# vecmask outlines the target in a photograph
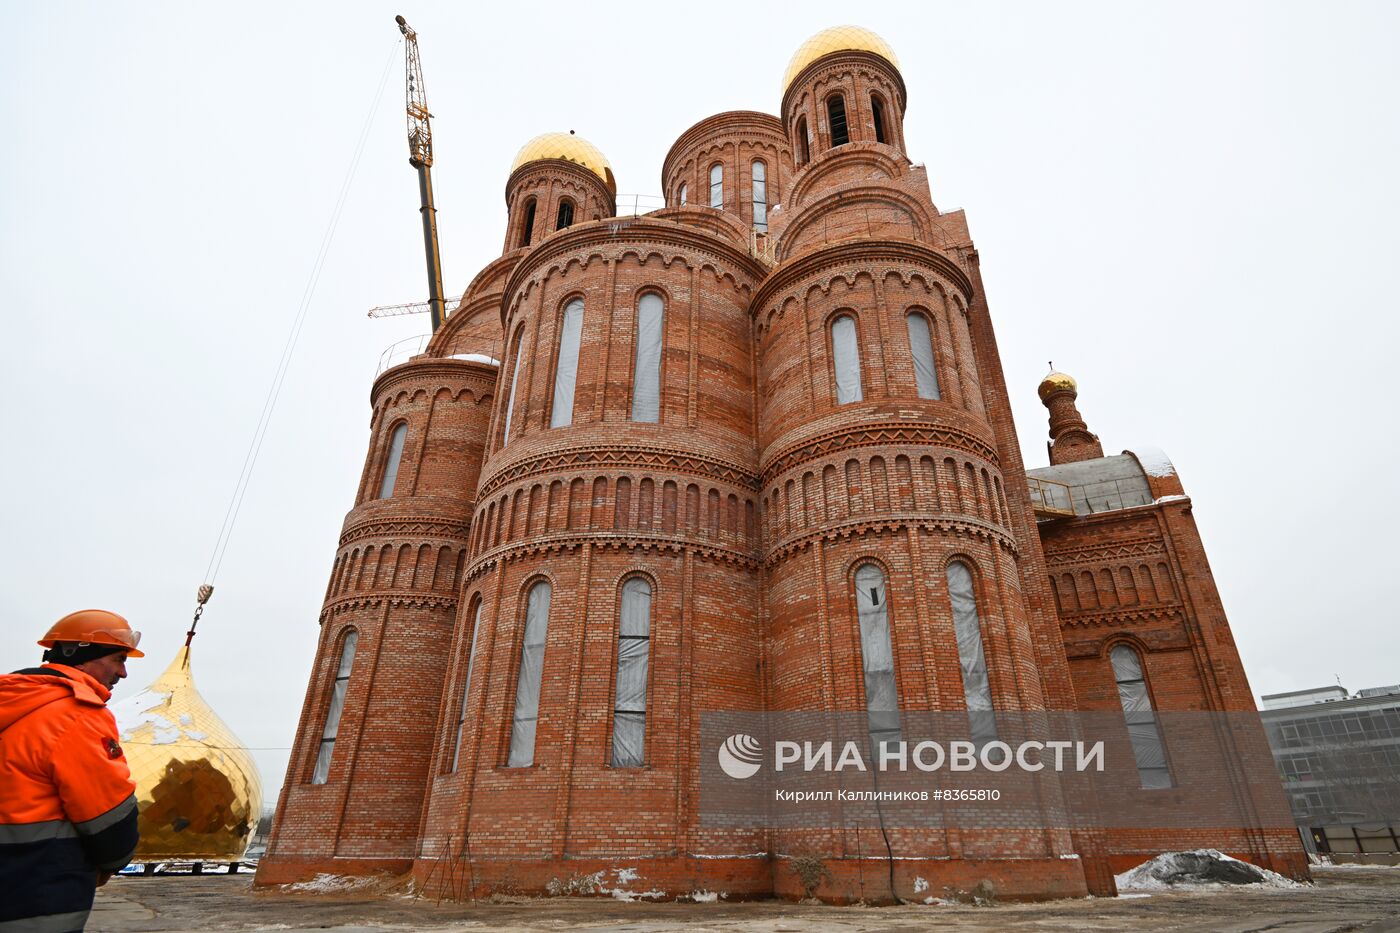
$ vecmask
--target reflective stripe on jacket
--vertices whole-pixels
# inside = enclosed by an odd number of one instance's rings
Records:
[[[111,693],[83,670],[56,664],[0,676],[0,892],[0,933],[56,933],[81,929],[94,899],[97,871],[116,871],[130,862],[138,840],[135,789],[119,740],[115,719],[105,704]]]

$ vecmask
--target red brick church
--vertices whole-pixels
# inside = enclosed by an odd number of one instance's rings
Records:
[[[699,718],[706,710],[875,710],[878,692],[901,710],[1254,710],[1253,701],[1181,482],[1167,458],[1148,449],[1108,456],[1077,410],[1075,381],[1052,372],[1039,387],[1050,417],[1050,466],[1023,465],[986,292],[964,214],[936,208],[925,169],[905,147],[906,88],[891,46],[867,30],[843,26],[813,36],[790,61],[777,114],[737,110],[702,119],[678,138],[661,166],[665,208],[619,217],[613,173],[599,150],[573,134],[542,135],[522,148],[505,183],[507,219],[501,256],[483,268],[422,354],[381,373],[372,386],[372,438],[355,504],[345,519],[321,617],[318,649],[259,884],[334,874],[414,873],[420,888],[450,895],[632,890],[655,895],[802,896],[797,857],[818,860],[816,896],[849,901],[876,842],[842,826],[803,833],[705,827],[698,818]],[[1007,898],[1112,894],[1114,874],[1167,848],[1211,847],[1297,877],[1307,871],[1296,834],[1226,827],[1204,832],[901,834],[890,875],[901,895],[989,882]],[[1138,754],[1144,794],[1171,792],[1170,749]],[[886,641],[872,648],[858,619],[878,611]]]

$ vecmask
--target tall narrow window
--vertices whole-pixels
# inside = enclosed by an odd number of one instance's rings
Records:
[[[514,709],[508,763],[508,767],[530,767],[533,763],[541,686],[542,665],[544,656],[551,594],[550,583],[541,580],[530,589],[527,600],[527,614]]]
[[[537,203],[535,198],[531,198],[527,202],[520,242],[521,247],[530,245],[532,240]]]
[[[1172,783],[1161,732],[1147,687],[1141,658],[1133,648],[1121,644],[1111,649],[1110,658],[1142,786],[1145,790],[1171,787]]]
[[[572,423],[584,304],[582,299],[575,299],[567,305],[563,314],[551,414],[551,427],[567,426]]]
[[[393,430],[378,498],[389,498],[393,495],[400,463],[402,457],[407,431],[407,422],[401,422]]]
[[[968,567],[959,560],[948,565],[946,574],[953,616],[966,704],[969,714],[972,738],[979,742],[995,739],[996,731],[988,673],[984,655],[980,624],[972,575]]]
[[[764,162],[755,160],[752,164],[752,193],[753,225],[758,232],[767,233],[767,225],[766,167]]]
[[[832,148],[849,143],[849,137],[844,99],[840,94],[834,94],[827,100],[828,120]]]
[[[482,600],[478,599],[474,616],[472,636],[465,681],[463,687],[452,762],[450,770],[454,772],[458,770],[468,710],[468,703],[475,660],[481,631],[482,615]]]
[[[922,313],[914,311],[906,315],[909,340],[914,364],[918,397],[930,399],[941,399],[938,385],[929,319]]]
[[[861,377],[856,325],[854,320],[851,316],[843,314],[837,317],[831,325],[831,334],[835,375],[837,404],[845,404],[862,400]]]
[[[661,388],[660,383],[664,326],[664,303],[659,294],[649,292],[642,295],[638,303],[637,320],[637,338],[631,420],[641,422],[657,422],[659,418]]]
[[[504,419],[504,425],[502,437],[502,446],[508,443],[522,358],[524,329],[523,326],[518,332],[516,338],[516,352],[513,359],[511,382]]]
[[[810,134],[806,117],[802,116],[798,120],[796,127],[796,133],[798,149],[799,164],[805,164],[810,161]]]
[[[574,205],[572,201],[568,199],[562,199],[559,205],[557,216],[556,230],[564,229],[572,225],[574,217]]]
[[[679,187],[678,198],[679,205],[683,206],[687,204],[688,196],[687,184],[683,182]]]
[[[359,633],[352,629],[345,637],[320,744],[311,783],[324,784],[327,780],[350,676]]]
[[[611,764],[615,767],[641,767],[644,763],[649,641],[652,595],[651,585],[646,579],[634,577],[626,582],[622,587]]]
[[[877,142],[886,143],[886,139],[884,121],[884,110],[882,101],[877,95],[871,94],[871,108],[875,134]]]
[[[864,564],[856,571],[855,584],[870,738],[873,751],[878,754],[880,743],[896,743],[900,741],[898,698],[883,572],[874,564]]]
[[[723,168],[721,164],[717,163],[711,167],[709,175],[709,197],[710,208],[723,209]]]

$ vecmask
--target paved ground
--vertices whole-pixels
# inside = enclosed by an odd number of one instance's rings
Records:
[[[1067,900],[1035,905],[855,907],[830,907],[776,902],[692,904],[623,903],[604,899],[561,898],[522,900],[513,903],[443,904],[401,896],[372,897],[362,893],[253,893],[250,875],[121,877],[101,889],[87,930],[93,933],[142,933],[164,931],[329,929],[341,933],[379,933],[383,931],[556,931],[568,928],[601,931],[675,930],[774,933],[953,930],[995,933],[1002,931],[1211,931],[1215,933],[1400,933],[1400,868],[1349,868],[1318,870],[1317,884],[1302,889],[1158,893],[1128,898]]]

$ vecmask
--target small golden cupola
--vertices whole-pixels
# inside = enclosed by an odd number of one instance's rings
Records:
[[[869,29],[853,25],[844,25],[825,29],[805,41],[798,49],[790,61],[783,78],[783,91],[787,90],[798,75],[807,67],[822,57],[839,51],[858,51],[869,52],[883,58],[897,70],[900,66],[892,47],[881,37]]]
[[[906,105],[906,91],[894,50],[882,37],[864,27],[845,25],[825,29],[805,41],[793,55],[784,74],[782,114],[798,168],[825,152],[850,143],[877,143],[891,146],[904,153],[902,121]]]
[[[1042,402],[1046,402],[1049,397],[1056,392],[1067,391],[1077,396],[1077,381],[1068,375],[1052,369],[1041,382],[1038,388],[1038,395]]]
[[[1042,380],[1038,388],[1039,398],[1049,411],[1049,434],[1051,441],[1047,444],[1050,462],[1054,465],[1104,457],[1103,449],[1098,437],[1089,430],[1076,405],[1077,383],[1071,376],[1055,370],[1051,362],[1049,372]]]
[[[609,161],[595,145],[569,131],[545,133],[530,140],[522,146],[511,166],[505,193],[509,215],[504,251],[533,246],[549,234],[581,222],[614,216],[617,185]]]

